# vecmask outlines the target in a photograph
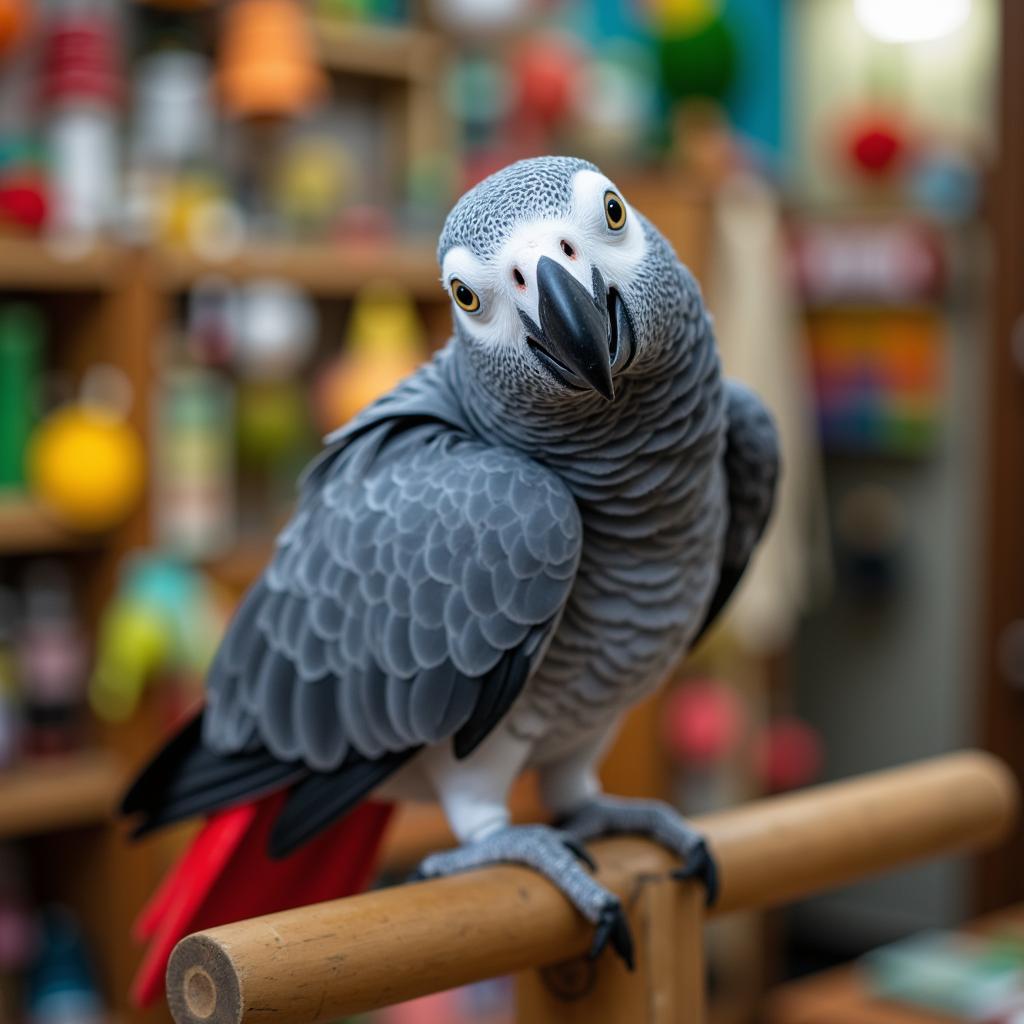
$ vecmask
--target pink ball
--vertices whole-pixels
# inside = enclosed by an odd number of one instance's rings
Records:
[[[745,725],[746,717],[742,701],[731,686],[721,681],[709,679],[689,682],[675,689],[667,699],[665,709],[665,740],[672,755],[679,760],[706,766],[721,760],[736,748]]]
[[[807,724],[794,717],[782,717],[769,724],[758,739],[754,749],[757,772],[767,791],[777,792],[796,788],[809,784],[820,774],[823,761],[823,749],[819,734]]]

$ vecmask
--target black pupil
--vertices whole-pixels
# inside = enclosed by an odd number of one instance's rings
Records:
[[[473,299],[473,293],[464,285],[460,284],[457,288],[456,292],[458,300],[464,305],[472,305]]]
[[[622,217],[622,209],[620,204],[615,198],[609,198],[607,202],[607,209],[609,217],[612,223],[618,224]]]

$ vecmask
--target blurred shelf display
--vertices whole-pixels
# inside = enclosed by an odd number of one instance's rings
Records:
[[[431,31],[400,25],[372,24],[320,17],[313,21],[313,31],[321,63],[330,70],[341,73],[400,80],[417,80],[436,76],[441,46],[440,37]]]
[[[109,820],[123,784],[123,776],[114,757],[103,751],[92,750],[63,756],[24,762],[0,772],[0,839],[23,837],[51,831],[103,823]]]
[[[36,502],[29,498],[14,498],[0,497],[0,555],[46,553],[80,548],[88,544],[88,538],[68,530],[56,524]]]
[[[0,288],[5,290],[58,291],[76,292],[105,290],[114,286],[123,267],[128,254],[123,247],[108,243],[98,243],[81,250],[64,250],[36,238],[0,237]]]
[[[364,244],[248,244],[239,255],[220,261],[204,258],[189,250],[166,248],[159,251],[158,263],[161,282],[172,290],[185,290],[202,278],[214,274],[238,281],[261,277],[282,278],[318,297],[346,297],[374,280],[387,279],[419,298],[444,299],[433,247],[421,243],[403,244],[368,242]]]

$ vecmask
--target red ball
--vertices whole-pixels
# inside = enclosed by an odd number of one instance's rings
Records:
[[[513,77],[517,84],[517,112],[521,116],[550,128],[566,118],[574,106],[582,62],[580,54],[570,42],[556,35],[545,35],[532,37],[516,54],[513,64]]]
[[[773,792],[788,790],[809,784],[819,775],[823,761],[823,752],[821,740],[817,732],[805,723],[793,717],[782,717],[769,724],[759,738],[755,746],[755,756],[757,772],[766,790]]]
[[[16,224],[34,231],[40,229],[45,220],[47,211],[45,187],[42,181],[29,178],[12,177],[5,180],[0,180],[0,220]]]
[[[675,689],[668,697],[665,709],[665,740],[671,754],[679,760],[706,766],[721,760],[736,748],[745,726],[746,714],[741,700],[732,687],[721,681],[709,679],[690,682]]]
[[[895,118],[876,115],[856,121],[850,128],[846,137],[845,148],[848,159],[859,172],[867,176],[878,178],[891,174],[904,162],[909,146],[906,132],[903,125]]]

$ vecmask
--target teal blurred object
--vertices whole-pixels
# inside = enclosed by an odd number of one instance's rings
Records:
[[[739,58],[735,80],[729,90],[727,105],[732,126],[743,139],[752,157],[767,170],[777,170],[785,149],[784,126],[784,65],[789,22],[799,17],[800,5],[760,0],[724,0],[723,9]]]
[[[99,716],[110,721],[122,721],[133,713],[148,681],[161,672],[202,674],[212,657],[221,629],[215,601],[204,575],[190,565],[158,554],[145,553],[133,555],[123,566],[118,591],[105,610],[100,623],[94,671],[89,686],[90,704]]]
[[[408,12],[405,0],[317,0],[316,11],[319,16],[341,20],[399,23],[408,20]]]
[[[923,933],[873,951],[863,959],[872,990],[880,997],[934,1010],[958,1018],[977,1021],[998,1013],[1001,1007],[1011,1004],[1024,992],[1024,944],[964,934],[937,931]]]
[[[982,190],[979,170],[968,155],[951,146],[945,147],[939,146],[918,155],[910,174],[909,189],[914,201],[938,217],[950,221],[966,220],[975,215],[980,207]]]
[[[50,907],[44,912],[41,950],[27,978],[27,1024],[105,1024],[106,1014],[94,981],[84,938],[76,921],[69,911],[61,907]]]
[[[43,328],[40,316],[33,307],[23,304],[11,304],[0,309],[0,489],[24,489],[26,481],[25,450],[38,413],[41,365],[43,344]]]
[[[452,63],[445,86],[445,98],[451,114],[460,125],[468,145],[480,145],[491,142],[501,122],[509,110],[513,89],[507,68],[489,53],[469,51]]]

